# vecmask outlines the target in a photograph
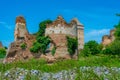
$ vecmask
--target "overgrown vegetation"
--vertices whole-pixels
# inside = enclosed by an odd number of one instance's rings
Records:
[[[45,54],[45,52],[47,48],[47,46],[50,42],[50,38],[47,36],[45,36],[46,23],[47,24],[52,23],[52,21],[50,20],[46,20],[42,22],[39,24],[39,30],[36,34],[36,40],[33,44],[33,45],[30,49],[31,52],[36,53],[41,53]]]
[[[4,48],[0,48],[0,58],[4,58],[6,54],[6,49]]]
[[[19,46],[23,49],[26,49],[27,45],[24,43],[23,43]]]
[[[53,56],[54,56],[54,55],[56,51],[56,47],[53,47],[52,51],[51,52]]]
[[[82,56],[78,59],[80,60],[71,60],[73,59],[69,60],[65,60],[57,61],[51,65],[48,65],[46,61],[42,59],[39,60],[33,59],[26,61],[20,61],[7,64],[0,63],[0,73],[1,71],[3,72],[10,69],[14,67],[15,69],[15,67],[22,68],[30,70],[35,69],[35,70],[39,70],[43,72],[58,72],[58,71],[71,69],[75,67],[86,66],[99,66],[114,67],[118,67],[120,66],[119,61],[120,63],[120,59],[116,57],[112,57],[105,55],[99,55],[95,56],[83,57]]]
[[[74,55],[77,48],[78,44],[77,38],[74,38],[67,36],[67,43],[68,51],[72,57]]]
[[[117,40],[113,42],[105,48],[102,52],[103,54],[112,55],[118,55],[120,58],[120,41],[118,40]]]
[[[81,52],[82,55],[83,53],[83,56],[86,56],[99,54],[103,47],[102,45],[97,43],[96,41],[92,40],[90,42],[89,40],[86,44],[85,42],[84,48]]]
[[[118,25],[115,26],[115,34],[114,32],[115,37],[115,41],[113,41],[110,45],[106,46],[104,50],[102,52],[103,54],[112,55],[116,55],[120,57],[120,23],[119,21]]]

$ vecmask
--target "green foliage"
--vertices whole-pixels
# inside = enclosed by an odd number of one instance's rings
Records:
[[[5,48],[0,48],[0,58],[4,58],[6,54],[6,52]]]
[[[103,54],[116,55],[118,55],[120,58],[120,41],[118,40],[115,41],[110,44],[110,45],[105,48],[106,49],[102,51]]]
[[[100,53],[101,49],[102,51],[103,46],[102,45],[97,43],[98,42],[91,40],[93,41],[90,41],[86,43],[85,42],[84,48],[81,52],[84,56],[95,55],[99,53]]]
[[[69,60],[65,60],[57,61],[51,65],[48,65],[46,61],[42,59],[31,59],[27,61],[20,61],[7,64],[0,63],[0,72],[3,72],[11,69],[12,68],[16,67],[18,68],[22,68],[30,70],[39,70],[43,72],[57,72],[63,70],[67,70],[75,68],[73,67],[88,66],[103,66],[110,67],[114,67],[114,66],[118,67],[120,66],[119,62],[120,64],[119,58],[115,57],[111,57],[104,55],[100,54],[99,57],[97,54],[97,56],[81,57],[80,56],[79,60],[71,60],[73,59]]]
[[[39,31],[37,32],[37,36],[39,39],[39,36],[44,36],[46,27],[46,25],[52,23],[52,21],[50,20],[44,20],[46,21],[42,21],[39,25]]]
[[[34,42],[32,47],[30,49],[31,52],[36,53],[41,53],[45,54],[45,52],[47,48],[47,46],[50,42],[50,38],[47,36],[45,36],[46,23],[47,24],[48,24],[52,22],[51,20],[46,20],[42,22],[39,24],[40,29],[39,30],[36,34],[37,35],[36,38],[36,42]]]
[[[27,45],[24,43],[23,43],[19,46],[23,49],[26,49]]]
[[[71,56],[75,54],[75,50],[77,49],[78,43],[77,38],[72,38],[67,36],[67,42],[68,52],[69,52]]]
[[[34,41],[32,48],[31,46],[30,51],[34,53],[38,53],[39,52],[40,44],[39,42],[38,44],[37,40],[35,43]]]
[[[36,42],[34,42],[32,47],[30,49],[31,52],[38,53],[38,52],[45,53],[45,52],[47,48],[47,46],[50,42],[50,41],[49,37],[42,36],[44,37],[39,37]]]
[[[84,49],[82,51],[81,49],[80,56],[84,56],[85,57],[90,55],[91,53],[91,52],[88,46],[84,46]]]
[[[51,52],[53,56],[54,56],[54,55],[56,51],[56,47],[53,47],[52,51]]]
[[[109,55],[118,55],[120,58],[120,21],[117,26],[116,24],[115,27],[115,34],[114,32],[115,39],[111,44],[105,47],[105,48],[101,53]],[[119,14],[118,13],[118,15],[119,15]]]
[[[116,40],[120,40],[120,23],[119,21],[118,25],[115,26],[116,29],[114,34],[116,39]]]

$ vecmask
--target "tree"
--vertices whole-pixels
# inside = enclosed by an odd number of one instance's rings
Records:
[[[44,36],[45,34],[46,25],[52,23],[52,21],[50,20],[44,20],[46,21],[42,21],[39,25],[39,32],[38,30],[37,34],[38,39],[40,36]]]
[[[90,41],[86,43],[85,43],[83,51],[84,51],[84,55],[85,54],[88,55],[85,53],[87,48],[88,51],[89,49],[89,52],[87,52],[89,56],[90,54],[93,55],[100,53],[100,52],[102,48],[100,47],[103,47],[99,45],[96,41],[92,40]]]
[[[33,45],[30,49],[31,52],[36,53],[41,53],[45,54],[45,52],[49,43],[50,43],[50,38],[47,36],[45,36],[45,31],[47,23],[48,24],[53,22],[50,20],[44,20],[46,21],[42,21],[39,25],[39,31],[36,33],[37,37],[36,35],[36,40],[33,44]]]
[[[5,48],[0,48],[0,58],[4,58],[6,54],[6,52]]]

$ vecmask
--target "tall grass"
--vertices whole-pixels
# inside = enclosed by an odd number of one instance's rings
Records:
[[[97,56],[81,57],[80,56],[79,60],[64,60],[56,61],[55,63],[51,64],[47,64],[47,62],[45,60],[41,59],[37,60],[35,59],[31,59],[27,61],[22,62],[22,61],[15,62],[7,64],[0,63],[0,72],[3,72],[12,68],[16,68],[16,67],[28,69],[29,70],[34,69],[39,70],[43,72],[58,72],[58,71],[71,69],[75,67],[86,66],[100,66],[115,67],[120,67],[120,59],[115,57],[114,58],[109,56],[103,55],[99,55]]]

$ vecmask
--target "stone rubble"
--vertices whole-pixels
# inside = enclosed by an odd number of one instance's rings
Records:
[[[72,70],[63,70],[59,72],[55,73],[47,72],[42,72],[38,70],[28,70],[21,68],[13,68],[7,71],[3,74],[0,72],[0,76],[3,76],[2,78],[4,79],[2,80],[7,80],[5,79],[12,80],[24,80],[26,79],[26,75],[30,74],[30,75],[38,77],[39,80],[75,80],[76,76],[76,72],[77,68],[75,68]],[[116,74],[120,75],[120,68],[114,67],[109,68],[105,67],[89,67],[83,66],[85,67],[80,67],[79,70],[82,71],[82,74],[85,75],[86,71],[93,70],[93,72],[99,76],[103,75],[105,77],[102,79],[107,80],[111,80],[107,77],[109,76],[113,77],[111,76],[114,75],[115,72]],[[120,77],[119,78],[120,80]]]

